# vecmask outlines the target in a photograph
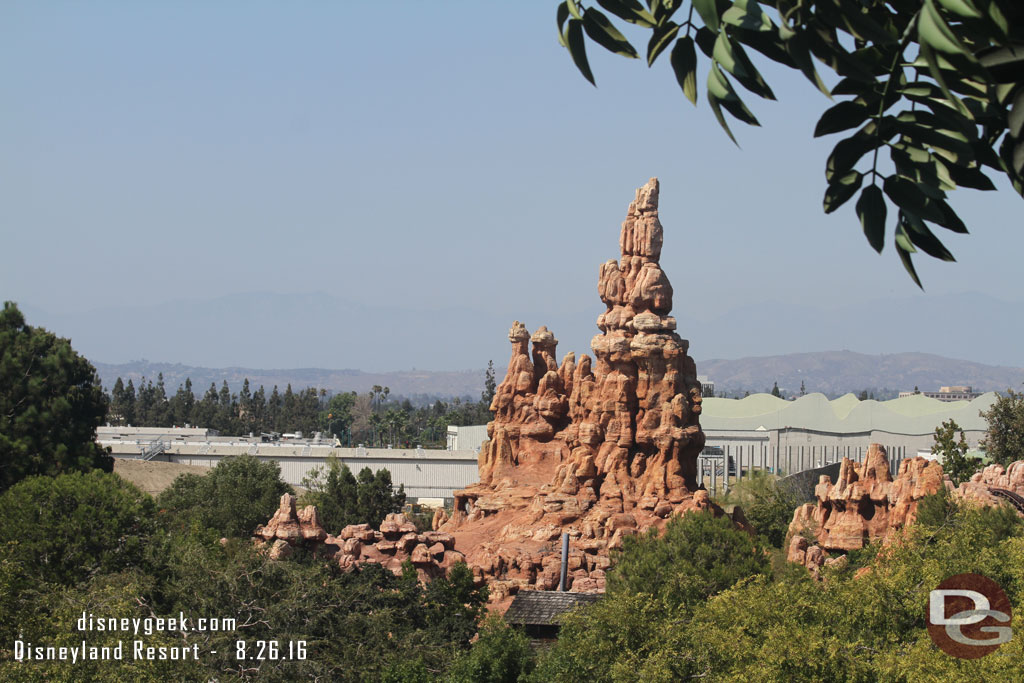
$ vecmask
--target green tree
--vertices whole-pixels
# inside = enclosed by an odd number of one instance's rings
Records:
[[[996,189],[984,169],[1006,175],[1019,193],[1024,193],[1024,6],[1017,0],[916,0],[810,3],[787,0],[692,0],[648,0],[645,7],[636,0],[597,0],[609,13],[650,33],[646,57],[649,66],[667,50],[675,77],[687,98],[697,104],[698,48],[708,59],[706,97],[722,128],[735,142],[724,113],[752,126],[760,124],[738,95],[736,84],[760,98],[775,99],[774,93],[751,59],[749,48],[772,61],[800,72],[826,96],[842,98],[822,113],[814,132],[815,137],[853,131],[836,144],[826,163],[825,213],[834,211],[861,192],[855,208],[870,246],[881,253],[888,223],[892,225],[894,247],[910,276],[921,286],[910,256],[919,249],[937,259],[954,260],[952,255],[931,230],[935,226],[964,234],[968,229],[946,200],[947,192],[960,186],[983,190]],[[586,79],[595,83],[587,58],[585,37],[614,53],[635,58],[640,55],[605,13],[578,0],[564,0],[557,7],[558,38]],[[833,71],[838,81],[829,89],[816,70],[814,60]],[[894,220],[889,220],[887,205],[896,208]]]
[[[940,427],[936,428],[934,435],[934,443],[931,449],[932,454],[939,456],[944,471],[951,479],[954,485],[958,485],[962,482],[969,480],[972,475],[982,467],[981,459],[967,457],[968,445],[964,433],[957,423],[951,419],[942,423]],[[955,438],[959,431],[959,440]]]
[[[500,616],[494,615],[486,619],[480,628],[479,637],[470,650],[462,653],[452,664],[445,679],[450,683],[515,683],[528,680],[536,664],[536,659],[531,647],[529,639],[521,630],[508,626]]]
[[[481,395],[481,402],[489,408],[491,402],[495,394],[497,385],[496,382],[493,360],[489,360],[487,368],[485,372],[485,388]]]
[[[763,552],[746,532],[739,530],[727,516],[717,518],[708,513],[693,513],[670,519],[661,535],[654,528],[644,535],[624,538],[624,549],[607,577],[608,593],[647,594],[671,608],[693,605],[731,586],[739,579],[768,572],[769,564]]]
[[[720,504],[736,504],[740,505],[747,519],[767,545],[782,549],[795,508],[804,502],[796,491],[783,485],[778,476],[755,470],[752,475],[732,485]]]
[[[293,492],[292,487],[280,479],[280,467],[275,461],[263,462],[254,457],[245,455],[223,459],[205,476],[190,474],[179,475],[168,489],[161,493],[156,502],[172,526],[185,527],[194,522],[211,529],[226,537],[250,537],[258,526],[267,522],[277,509],[281,495]]]
[[[107,414],[107,401],[93,366],[73,350],[69,341],[42,329],[28,326],[14,302],[5,302],[0,317],[0,491],[33,474],[54,474],[98,468],[110,472],[114,464],[107,451],[95,443],[95,431]]]
[[[0,496],[0,506],[4,511],[4,522],[0,527],[0,545],[13,544],[11,559],[20,562],[40,580],[63,585],[75,585],[98,573],[108,573],[139,565],[154,525],[154,505],[150,497],[113,473],[94,471],[87,473],[75,472],[54,477],[34,476],[17,483]]]
[[[302,486],[308,490],[301,498],[301,505],[316,505],[323,526],[329,531],[336,532],[350,524],[367,523],[374,527],[378,527],[387,514],[400,512],[405,504],[404,485],[394,490],[389,469],[382,469],[374,473],[368,468],[363,468],[356,478],[348,466],[335,457],[329,457],[325,466],[313,469],[302,481]]]
[[[983,411],[980,415],[988,421],[989,427],[986,435],[981,444],[989,458],[994,462],[1007,466],[1013,462],[1024,459],[1024,393],[1016,392],[1008,388],[1006,394],[998,393],[995,401],[987,411]]]

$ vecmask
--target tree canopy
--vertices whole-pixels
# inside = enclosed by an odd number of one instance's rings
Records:
[[[301,505],[316,505],[322,525],[329,531],[335,533],[348,524],[368,523],[374,527],[378,527],[387,514],[402,511],[406,498],[403,485],[395,491],[389,470],[383,468],[374,473],[368,467],[364,467],[356,478],[349,467],[336,458],[330,457],[325,467],[316,468],[301,482],[308,492],[302,496]]]
[[[1006,466],[1018,460],[1024,460],[1024,394],[1008,388],[1005,394],[999,392],[995,401],[989,409],[980,414],[989,422],[988,431],[981,445],[985,449],[986,455],[995,462]]]
[[[870,247],[881,253],[890,225],[894,248],[912,279],[921,287],[911,256],[919,250],[934,258],[951,261],[954,257],[932,230],[936,226],[961,234],[968,228],[946,200],[948,192],[959,187],[995,190],[987,171],[1005,175],[1019,194],[1024,192],[1024,5],[1017,0],[880,0],[803,2],[798,0],[646,0],[597,0],[597,4],[615,17],[650,33],[646,53],[648,67],[667,51],[674,75],[686,98],[697,104],[698,49],[707,59],[706,99],[726,134],[735,141],[725,114],[748,125],[761,125],[739,95],[737,86],[761,98],[774,100],[776,96],[752,60],[750,51],[801,73],[828,98],[840,100],[822,112],[813,135],[844,134],[826,161],[823,210],[830,214],[858,194],[856,212]],[[634,59],[641,55],[605,12],[577,0],[565,0],[556,7],[559,39],[584,77],[595,84],[586,53],[586,38],[611,52]],[[816,63],[833,72],[835,84],[829,87],[818,72]]]
[[[292,487],[280,478],[280,465],[274,461],[263,462],[252,456],[246,455],[222,459],[207,475],[183,474],[178,476],[169,488],[162,492],[156,502],[168,519],[184,524],[194,520],[202,526],[215,530],[222,536],[247,538],[252,535],[260,524],[265,524],[278,508],[280,498],[283,494],[292,492]]]
[[[144,548],[154,528],[154,506],[150,497],[115,474],[93,471],[88,473],[75,472],[54,477],[36,476],[23,480],[0,495],[0,509],[4,509],[4,522],[0,527],[0,546],[12,543],[10,559],[32,569],[33,574],[43,580],[57,584],[75,585],[98,573],[108,573],[136,566],[142,561]]]
[[[85,471],[95,468],[112,471],[113,459],[95,441],[95,432],[106,414],[107,404],[94,368],[88,361],[73,350],[69,341],[40,328],[29,326],[14,302],[5,302],[0,317],[0,492],[29,475]]]

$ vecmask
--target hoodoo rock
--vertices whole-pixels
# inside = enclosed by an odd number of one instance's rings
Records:
[[[603,591],[610,550],[621,548],[625,537],[663,527],[670,516],[698,509],[725,515],[696,484],[696,460],[706,441],[700,426],[701,388],[687,342],[676,333],[676,320],[671,315],[673,288],[659,264],[664,232],[658,216],[659,183],[654,178],[636,192],[620,230],[620,260],[609,260],[599,267],[598,293],[606,308],[596,320],[600,333],[590,342],[594,357],[569,353],[558,363],[556,336],[544,325],[532,334],[517,320],[508,332],[512,351],[506,375],[496,390],[490,409],[494,417],[478,458],[479,483],[455,492],[455,508],[450,519],[442,513],[434,514],[431,533],[420,534],[390,516],[376,532],[363,525],[342,529],[338,562],[344,567],[372,560],[399,572],[403,560],[408,558],[421,574],[431,575],[465,558],[478,581],[489,583],[492,600],[499,601],[521,589],[554,589],[560,581],[560,536],[569,534],[567,588],[574,591]],[[745,527],[740,510],[733,520]]]
[[[306,543],[317,544],[326,540],[327,534],[321,525],[316,506],[307,506],[296,512],[296,497],[291,494],[285,494],[281,496],[279,508],[269,522],[256,530],[256,537],[266,542],[274,544],[278,541],[282,541],[291,545]],[[277,543],[278,553],[287,552]]]
[[[992,493],[992,489],[1002,489],[1024,496],[1024,461],[1013,463],[1006,469],[999,465],[990,465],[956,489],[937,461],[919,457],[904,460],[894,481],[891,475],[885,448],[872,443],[863,462],[859,464],[844,457],[837,480],[833,485],[829,476],[822,475],[815,489],[816,503],[808,503],[796,509],[789,529],[790,541],[787,560],[806,566],[817,577],[819,568],[840,558],[829,557],[829,552],[844,552],[862,548],[872,542],[885,542],[894,532],[915,522],[919,499],[945,488],[961,500],[988,505],[998,505],[1003,501]],[[817,543],[808,543],[807,537],[815,539]]]
[[[828,475],[822,475],[815,489],[816,503],[808,503],[796,509],[790,528],[790,535],[812,535],[824,551],[846,551],[860,549],[872,541],[883,540],[895,530],[913,522],[916,517],[917,501],[924,496],[935,493],[948,483],[938,462],[919,457],[904,460],[895,481],[891,475],[885,450],[880,444],[871,444],[863,462],[859,464],[847,458],[842,461],[837,481],[833,483]]]
[[[601,332],[591,342],[594,358],[569,352],[559,364],[556,356],[557,338],[544,326],[531,335],[522,323],[515,322],[509,332],[512,352],[505,378],[497,388],[490,408],[494,416],[479,456],[480,483],[456,492],[453,517],[438,528],[452,534],[479,578],[490,580],[493,592],[513,592],[519,588],[554,588],[558,581],[558,540],[564,531],[570,536],[568,588],[582,591],[603,589],[609,549],[621,548],[624,537],[662,526],[671,514],[710,508],[723,514],[696,485],[696,460],[705,443],[700,426],[701,396],[694,363],[670,313],[673,289],[659,264],[664,232],[658,216],[659,184],[652,178],[634,197],[620,232],[621,259],[606,262],[599,268],[598,293],[606,308],[596,321]]]

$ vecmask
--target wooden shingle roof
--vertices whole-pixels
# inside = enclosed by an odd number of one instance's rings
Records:
[[[580,593],[553,591],[521,591],[516,595],[504,616],[507,623],[515,625],[556,625],[563,614],[577,607],[592,604],[604,596],[599,593]]]

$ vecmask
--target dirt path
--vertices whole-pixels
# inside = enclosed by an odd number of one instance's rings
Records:
[[[186,473],[193,473],[201,476],[207,474],[211,469],[206,467],[158,461],[144,461],[133,459],[115,458],[114,472],[147,493],[155,496],[170,486],[178,475]]]

